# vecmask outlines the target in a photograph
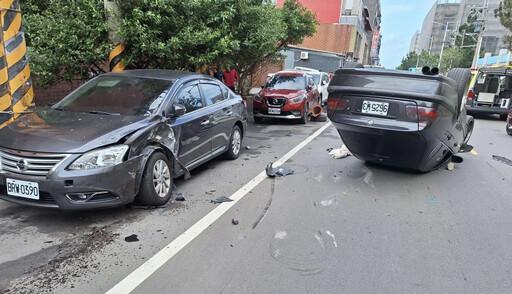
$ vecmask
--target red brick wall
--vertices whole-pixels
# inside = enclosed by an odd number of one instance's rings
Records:
[[[260,68],[253,73],[253,87],[260,87],[265,84],[267,77],[268,73],[275,73],[284,69],[284,62],[279,63],[281,64],[270,65],[266,65],[260,66]]]
[[[317,28],[317,33],[312,37],[307,37],[304,41],[299,47],[305,48],[336,53],[344,53],[350,51],[350,43],[353,26],[346,25],[332,24],[320,24]]]

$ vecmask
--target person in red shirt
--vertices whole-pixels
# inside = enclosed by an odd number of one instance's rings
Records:
[[[237,73],[235,69],[231,69],[228,65],[223,73],[224,75],[224,81],[227,87],[231,89],[233,91],[235,91],[235,85],[239,80],[238,74]]]

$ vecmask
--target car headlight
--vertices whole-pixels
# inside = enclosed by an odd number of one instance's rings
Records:
[[[254,96],[254,101],[261,102],[262,100],[261,96],[257,94]]]
[[[303,100],[307,97],[306,96],[305,94],[302,95],[291,99],[289,100],[293,103],[299,103],[303,101],[305,101]]]
[[[67,169],[74,170],[86,170],[109,167],[116,165],[122,162],[124,157],[126,153],[129,148],[127,145],[116,145],[105,148],[93,150],[86,153],[81,156],[70,165]]]

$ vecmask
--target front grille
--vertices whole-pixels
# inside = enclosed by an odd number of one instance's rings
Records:
[[[266,101],[268,106],[275,107],[283,107],[286,103],[287,99],[283,98],[267,98]]]
[[[40,153],[24,152],[11,150],[1,149],[0,154],[1,170],[11,173],[29,176],[40,177],[44,177],[58,164],[69,155],[62,154]]]
[[[24,201],[37,203],[52,204],[57,204],[53,197],[47,192],[40,191],[39,195],[40,199],[39,200],[24,198],[12,196],[7,195],[7,189],[5,185],[0,185],[0,194],[13,199],[23,199]]]

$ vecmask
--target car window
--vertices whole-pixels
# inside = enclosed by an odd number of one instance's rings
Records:
[[[305,76],[293,75],[274,75],[268,82],[266,86],[266,88],[275,89],[283,89],[296,90],[305,89],[306,87],[306,81],[304,77]]]
[[[314,80],[314,84],[320,84],[320,74],[310,74]]]
[[[224,97],[224,100],[231,99],[232,97],[231,92],[232,91],[223,84],[220,84],[221,89]]]
[[[200,94],[199,89],[197,84],[193,85],[186,85],[181,89],[178,92],[175,97],[174,102],[183,105],[186,109],[187,113],[197,110],[205,106],[204,105]]]
[[[323,82],[324,80],[327,84],[329,82],[329,78],[327,74],[323,74],[322,79]]]
[[[98,77],[90,81],[68,96],[54,107],[65,108],[66,111],[87,112],[105,112],[125,115],[148,116],[155,112],[163,102],[172,84],[172,81],[159,80],[147,78],[139,78],[127,76],[109,76],[108,75]]]
[[[313,78],[314,77],[309,76],[311,77],[308,77],[308,85],[313,86],[314,86],[316,82],[315,81]]]
[[[205,98],[206,104],[209,105],[215,104],[223,101],[225,98],[221,89],[218,85],[212,84],[201,84],[200,86],[203,94]]]

